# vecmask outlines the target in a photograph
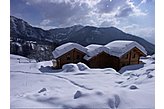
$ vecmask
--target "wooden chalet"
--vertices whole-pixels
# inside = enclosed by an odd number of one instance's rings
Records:
[[[137,64],[141,63],[140,62],[139,60],[141,56],[146,56],[146,51],[141,45],[136,42],[132,41],[128,41],[119,40],[108,43],[107,45],[100,45],[92,44],[86,47],[84,47],[78,44],[74,43],[68,43],[60,46],[56,48],[53,52],[54,57],[56,61],[53,61],[53,66],[56,68],[62,68],[63,65],[69,63],[75,63],[82,62],[92,68],[109,68],[109,67],[113,68],[118,71],[121,67],[128,65]]]
[[[141,62],[139,60],[141,56],[146,56],[147,53],[143,46],[142,46],[136,42],[134,41],[127,41],[117,40],[119,41],[114,41],[104,46],[108,48],[109,48],[109,54],[115,57],[115,61],[118,61],[114,63],[116,65],[112,65],[113,67],[111,68],[116,68],[114,69],[118,70],[122,67],[127,65],[138,64]]]
[[[117,69],[118,65],[117,67],[118,63],[118,58],[109,54],[109,50],[108,48],[101,45],[92,44],[86,47],[88,51],[87,54],[88,52],[88,54],[84,56],[85,61],[86,59],[86,64],[91,68],[106,68],[111,67],[115,69]]]
[[[78,44],[74,43],[67,43],[65,44],[60,46],[53,51],[53,55],[55,59],[54,61],[53,59],[53,67],[58,68],[63,68],[61,67],[65,64],[72,63],[84,62],[84,59],[83,58],[86,54],[87,49],[84,47]]]

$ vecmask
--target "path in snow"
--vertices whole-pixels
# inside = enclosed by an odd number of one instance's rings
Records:
[[[71,83],[81,88],[88,90],[93,90],[93,88],[89,88],[83,85],[81,85],[65,77],[55,75],[51,75],[53,76],[64,79],[65,80],[67,80]],[[49,74],[48,73],[48,75],[49,75]]]

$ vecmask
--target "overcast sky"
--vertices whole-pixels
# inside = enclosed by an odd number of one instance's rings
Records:
[[[118,28],[124,31],[125,32],[142,37],[154,43],[155,29],[155,5],[155,0],[10,0],[11,4],[10,3],[11,10],[10,12],[13,16],[24,19],[26,21],[31,25],[40,27],[44,29],[47,29],[59,27],[66,27],[79,24],[84,26],[87,25],[101,27],[108,27],[113,26]]]

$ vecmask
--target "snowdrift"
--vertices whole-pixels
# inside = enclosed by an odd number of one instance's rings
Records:
[[[141,60],[145,63],[142,67],[136,66],[129,66],[125,67],[121,74],[110,68],[102,69],[91,69],[83,63],[72,64],[68,64],[64,65],[61,71],[51,72],[51,73],[46,69],[44,74],[40,70],[40,68],[46,68],[47,66],[51,66],[52,62],[48,61],[36,63],[18,63],[17,58],[25,59],[23,57],[15,56],[11,56],[10,70],[11,86],[10,91],[11,89],[10,98],[10,104],[11,108],[49,108],[72,109],[89,109],[93,108],[102,109],[102,108],[113,109],[145,108],[154,109],[155,107],[155,95],[154,91],[155,87],[155,57],[146,58]]]
[[[62,68],[63,71],[66,72],[75,72],[89,70],[90,68],[88,66],[83,63],[79,62],[80,63],[74,64],[72,63],[63,65]]]

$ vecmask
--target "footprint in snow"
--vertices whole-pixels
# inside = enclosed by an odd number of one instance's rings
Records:
[[[129,88],[132,90],[138,89],[138,87],[134,85],[131,85]]]

